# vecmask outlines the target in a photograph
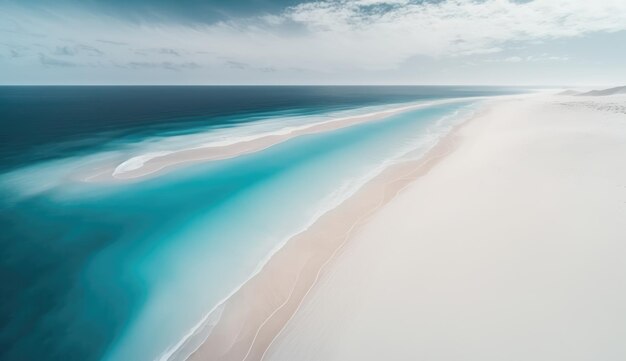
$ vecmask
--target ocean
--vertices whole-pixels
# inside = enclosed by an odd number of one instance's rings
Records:
[[[220,303],[261,268],[264,262],[292,236],[306,229],[315,219],[357,191],[359,187],[389,165],[408,158],[419,158],[453,127],[473,113],[485,97],[523,92],[523,89],[487,87],[248,87],[0,87],[0,230],[0,271],[2,295],[0,302],[0,360],[181,360],[202,338],[199,328],[209,333],[211,323],[219,321]],[[326,132],[298,136],[262,150],[228,159],[197,163],[140,179],[112,182],[84,182],[76,175],[102,162],[118,164],[148,154],[216,144],[341,117],[397,108],[414,103],[423,106],[381,119]]]

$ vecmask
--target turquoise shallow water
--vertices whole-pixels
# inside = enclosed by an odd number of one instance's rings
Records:
[[[33,185],[55,178],[54,184],[36,192],[25,192],[12,182],[0,182],[0,226],[5,232],[2,251],[3,294],[1,320],[2,359],[38,360],[152,360],[158,358],[175,345],[222,300],[253,274],[269,255],[292,235],[302,230],[319,215],[351,194],[378,169],[410,150],[424,151],[458,119],[449,116],[469,111],[475,102],[466,100],[409,111],[385,119],[320,134],[301,136],[259,152],[221,161],[208,162],[137,182],[106,184],[89,184],[64,178],[62,172],[73,167],[76,160],[59,160],[52,166],[38,165],[18,171],[19,179],[30,178]]]
[[[142,272],[154,277],[150,302],[145,306],[134,327],[130,329],[127,340],[145,340],[147,344],[163,336],[163,344],[172,342],[176,337],[168,339],[162,329],[154,333],[154,326],[167,322],[167,315],[162,312],[170,307],[181,307],[180,296],[189,300],[184,313],[176,320],[180,326],[180,332],[173,332],[174,324],[169,324],[168,330],[177,335],[193,326],[208,310],[207,305],[214,305],[235,287],[245,281],[271,250],[291,235],[303,229],[318,212],[335,203],[352,190],[378,166],[420,144],[420,135],[437,120],[467,104],[462,103],[409,112],[381,121],[323,134],[300,137],[255,154],[196,168],[185,181],[177,175],[171,187],[207,190],[207,199],[227,196],[216,203],[207,203],[204,209],[195,212],[195,221],[185,223],[184,229],[167,233],[161,249],[150,248],[153,253],[149,257],[141,256]],[[173,278],[171,284],[164,284],[160,278],[163,273]],[[126,356],[123,342],[120,351],[124,357],[140,357],[133,353]],[[169,237],[182,240],[174,244]],[[131,341],[129,350],[137,350]],[[169,192],[167,188],[156,192]]]

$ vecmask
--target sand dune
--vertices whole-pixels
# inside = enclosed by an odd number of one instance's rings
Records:
[[[626,86],[622,86],[618,87],[615,87],[606,89],[598,90],[594,90],[587,92],[585,92],[578,95],[587,96],[606,96],[611,95],[626,94]]]
[[[556,94],[559,95],[565,95],[569,96],[573,95],[577,95],[581,94],[581,92],[574,90],[569,89],[560,92]]]

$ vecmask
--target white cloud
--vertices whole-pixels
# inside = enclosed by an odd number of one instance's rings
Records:
[[[626,1],[550,0],[537,0],[526,3],[497,0],[476,1],[470,0],[452,0],[439,3],[411,3],[407,1],[375,1],[390,6],[371,9],[372,1],[322,1],[303,4],[284,12],[283,18],[306,26],[309,30],[306,44],[322,51],[318,58],[331,64],[340,63],[342,59],[368,67],[393,67],[412,56],[423,55],[436,57],[463,54],[485,53],[507,42],[518,42],[576,36],[599,31],[612,32],[626,29]]]
[[[206,25],[130,23],[96,14],[73,13],[34,15],[21,8],[0,8],[0,22],[11,26],[0,33],[0,39],[8,49],[12,46],[26,46],[35,60],[48,49],[52,51],[73,44],[92,47],[103,53],[97,62],[98,66],[118,66],[147,61],[138,49],[175,49],[180,59],[164,53],[149,54],[153,63],[200,64],[192,71],[226,68],[234,62],[245,64],[245,72],[270,68],[278,70],[306,70],[329,74],[355,69],[370,70],[393,69],[414,57],[452,58],[505,51],[508,44],[535,43],[553,39],[575,37],[594,32],[614,32],[626,29],[626,0],[537,0],[523,3],[504,0],[450,0],[436,3],[404,0],[341,0],[303,3],[278,13]],[[80,54],[76,53],[73,62],[81,62]],[[93,58],[81,60],[93,63]],[[21,57],[12,61],[26,61]]]

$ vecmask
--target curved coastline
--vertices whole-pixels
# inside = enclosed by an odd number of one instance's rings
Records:
[[[444,135],[421,158],[394,162],[381,169],[339,204],[323,213],[304,230],[287,240],[271,254],[261,268],[220,303],[213,308],[196,327],[187,334],[185,338],[164,353],[159,360],[261,360],[265,352],[315,284],[320,274],[349,239],[370,216],[392,199],[412,181],[425,174],[443,157],[454,150],[456,131],[477,115],[465,118]],[[207,328],[208,321],[219,311],[219,318]]]

